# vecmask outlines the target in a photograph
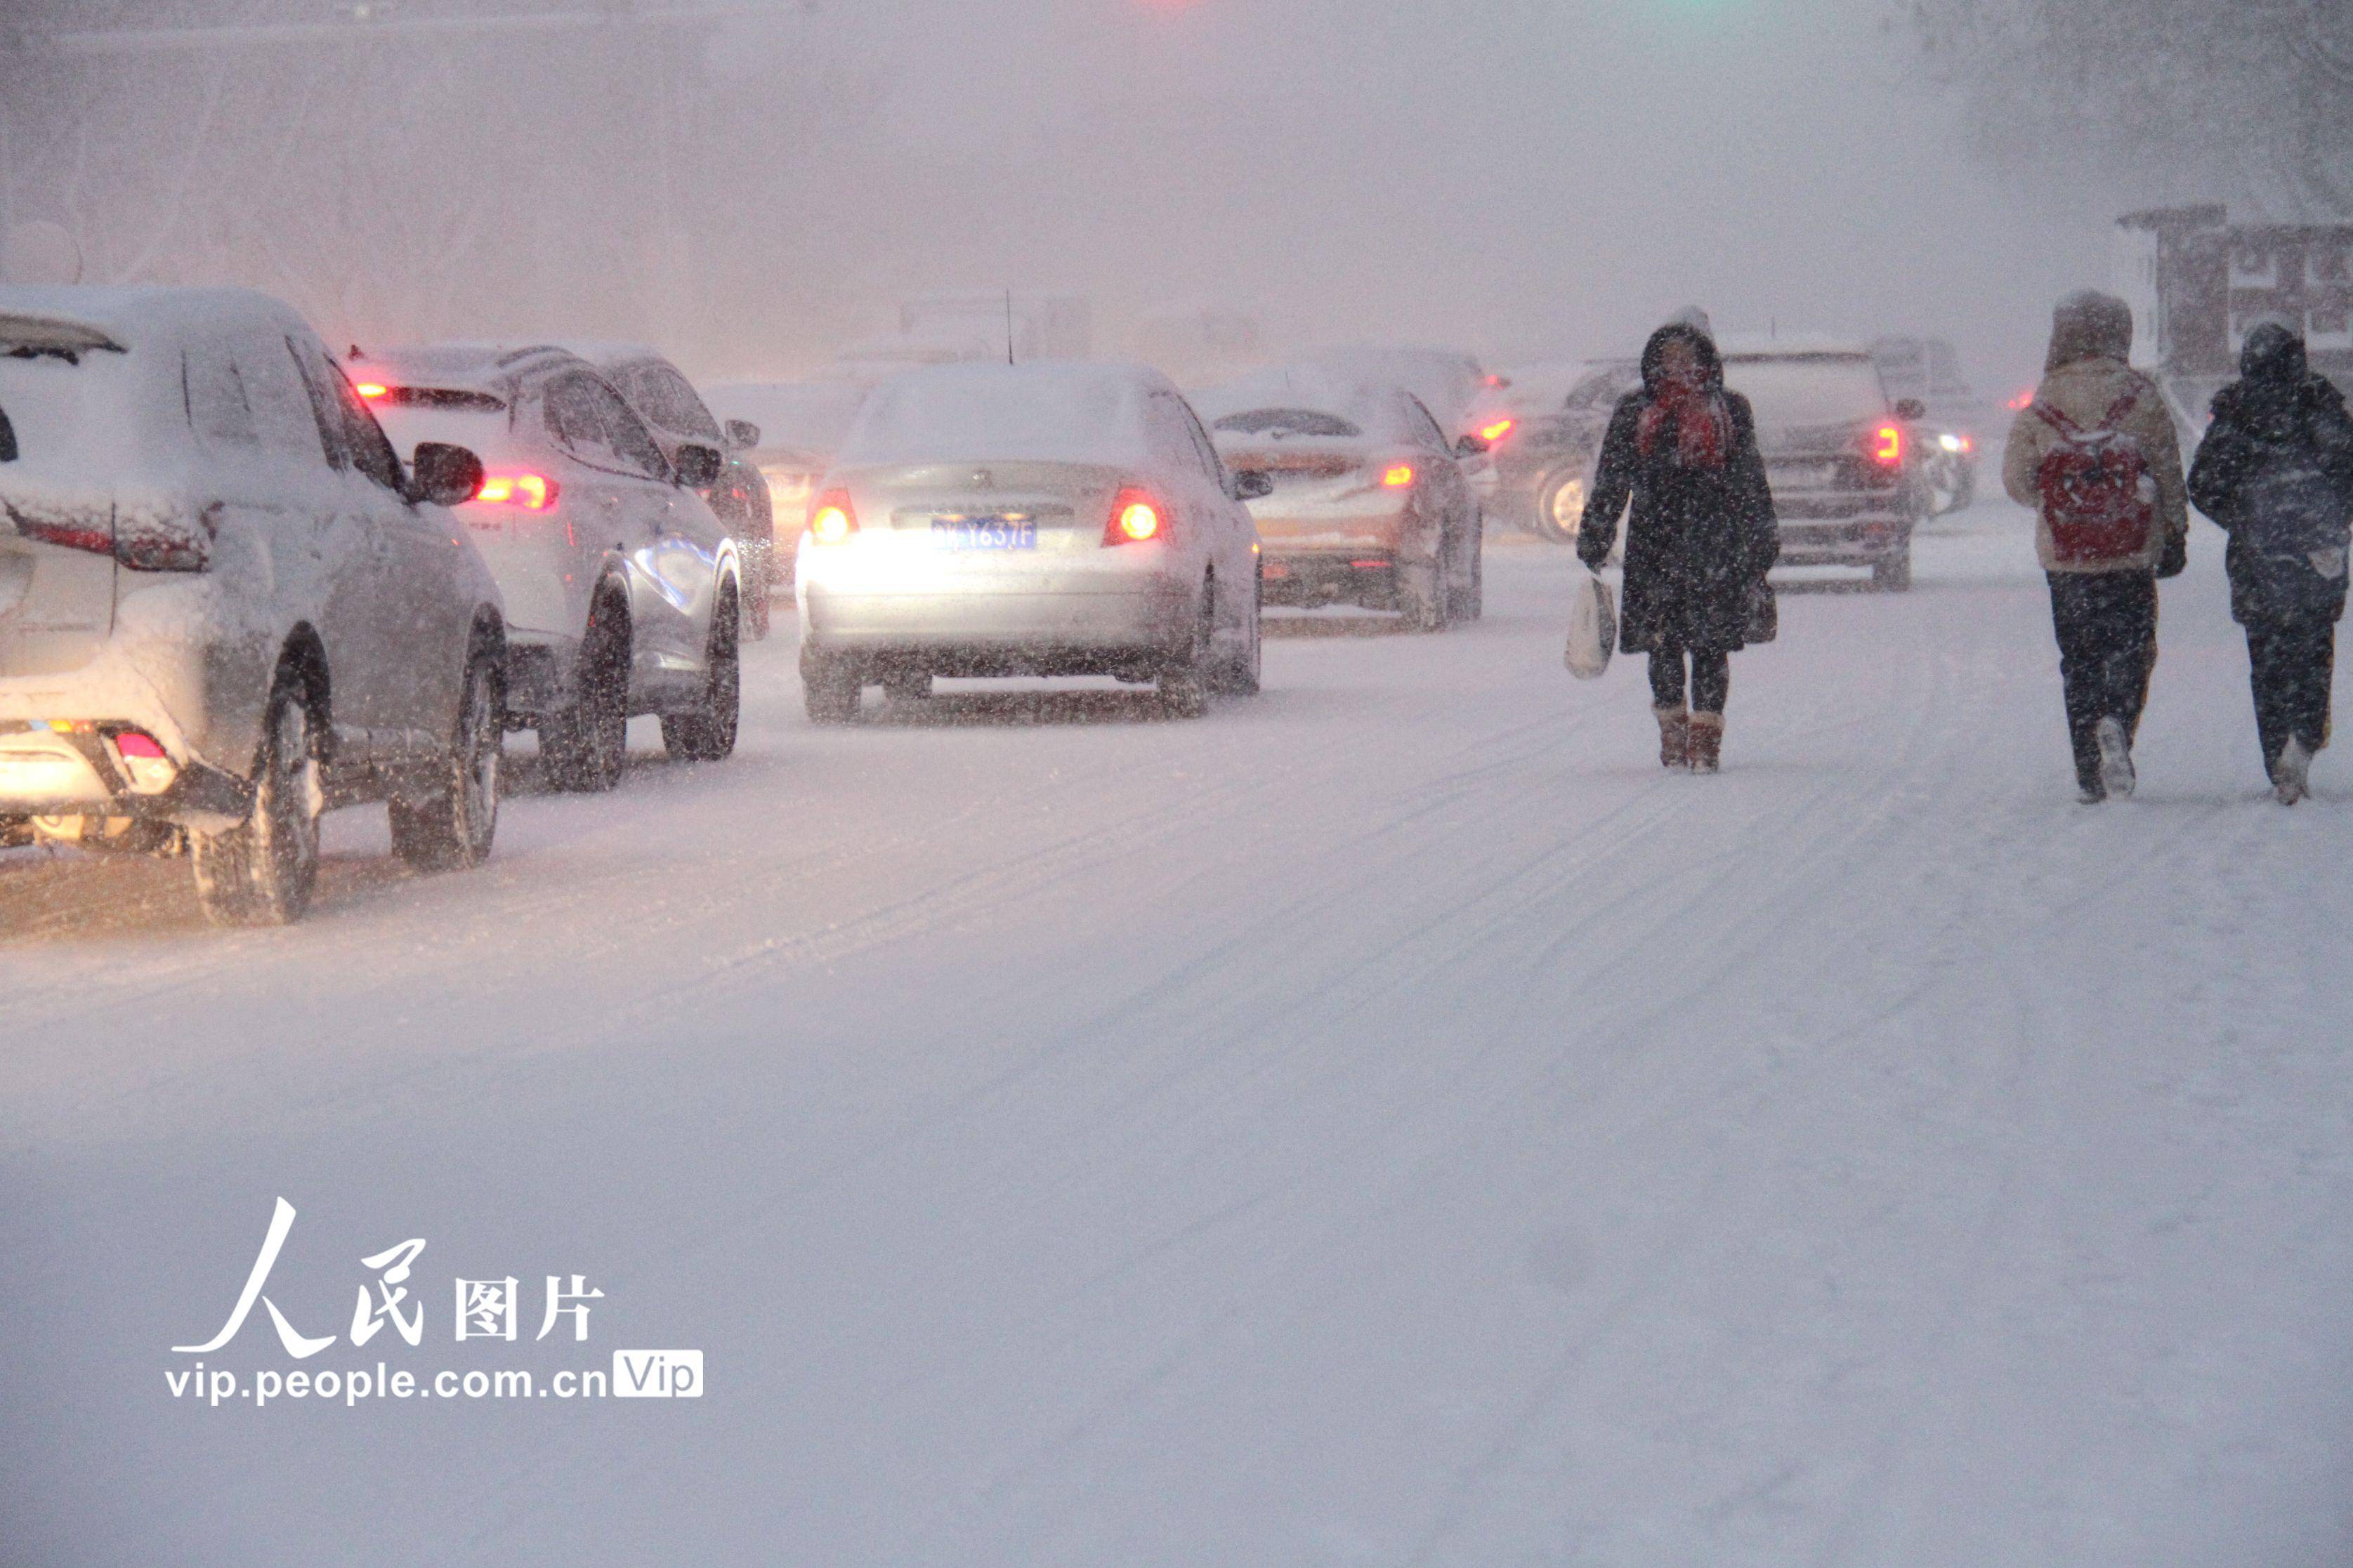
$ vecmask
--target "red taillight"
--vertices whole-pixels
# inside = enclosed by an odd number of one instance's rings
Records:
[[[1398,464],[1388,467],[1383,473],[1381,482],[1385,488],[1405,488],[1413,484],[1416,478],[1416,471],[1410,464]]]
[[[1492,447],[1500,442],[1515,428],[1516,421],[1510,417],[1502,417],[1481,426],[1477,433]]]
[[[111,556],[115,549],[112,530],[93,527],[82,522],[48,521],[28,519],[12,511],[12,517],[20,536],[59,547]]]
[[[1973,437],[1966,434],[1958,436],[1958,450],[1965,455],[1972,453],[1974,449],[1974,442]]]
[[[555,504],[560,488],[556,480],[533,472],[488,474],[472,500],[480,503],[512,506],[535,511],[547,510]]]
[[[163,760],[166,754],[157,741],[147,733],[133,729],[117,731],[113,738],[119,754],[125,759]]]
[[[1904,433],[1900,426],[1885,424],[1872,433],[1869,456],[1883,466],[1893,467],[1900,465],[1904,457]]]
[[[1121,489],[1114,499],[1103,541],[1107,545],[1148,542],[1161,536],[1166,521],[1163,509],[1146,491],[1134,487]]]
[[[384,397],[390,390],[385,384],[373,382],[362,382],[355,384],[354,391],[364,399],[373,400]]]
[[[2007,401],[2006,406],[2014,411],[2022,411],[2033,402],[2035,389],[2028,388]]]
[[[823,545],[843,542],[857,531],[858,526],[850,496],[845,489],[834,489],[820,495],[811,510],[807,531],[813,542]]]

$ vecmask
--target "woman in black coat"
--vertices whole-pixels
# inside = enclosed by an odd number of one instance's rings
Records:
[[[2285,327],[2268,322],[2248,334],[2241,358],[2242,379],[2220,392],[2188,481],[2190,501],[2231,535],[2226,555],[2234,618],[2246,627],[2256,720],[2266,771],[2283,805],[2306,796],[2309,764],[2328,738],[2335,626],[2346,606],[2348,522],[2353,522],[2353,422],[2344,396],[2327,379],[2308,370],[2304,342]]]
[[[1748,403],[1724,386],[1720,358],[1711,338],[1694,325],[1676,321],[1653,332],[1641,355],[1642,387],[1619,403],[1608,428],[1578,532],[1577,553],[1597,570],[1613,549],[1620,514],[1632,500],[1625,554],[1620,649],[1647,654],[1663,766],[1713,773],[1719,765],[1731,652],[1773,636],[1774,605],[1767,576],[1778,553],[1778,526]]]

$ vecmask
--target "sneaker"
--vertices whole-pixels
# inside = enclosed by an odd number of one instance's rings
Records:
[[[2284,745],[2272,771],[2275,796],[2283,805],[2292,805],[2309,795],[2308,773],[2313,755],[2297,738],[2291,737]]]
[[[2102,804],[2106,798],[2105,789],[2094,779],[2079,784],[2079,803],[2088,805]]]
[[[2100,719],[2094,733],[2099,754],[2099,779],[2105,797],[2128,800],[2134,793],[2136,779],[2127,739],[2122,723],[2113,717]]]

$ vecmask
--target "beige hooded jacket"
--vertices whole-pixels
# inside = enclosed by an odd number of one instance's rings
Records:
[[[2137,439],[2156,488],[2156,527],[2142,555],[2111,563],[2059,563],[2047,520],[2042,516],[2038,476],[2043,459],[2057,444],[2057,433],[2031,405],[2018,415],[2010,431],[2004,461],[2004,485],[2013,501],[2037,509],[2038,557],[2046,572],[2155,571],[2168,540],[2181,540],[2187,533],[2187,504],[2183,468],[2173,421],[2158,387],[2126,363],[2133,329],[2128,306],[2110,296],[2084,292],[2059,302],[2044,377],[2034,394],[2034,403],[2048,405],[2086,428],[2096,426],[2127,392],[2136,399],[2118,426]]]

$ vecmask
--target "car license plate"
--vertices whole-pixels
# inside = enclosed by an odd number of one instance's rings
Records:
[[[947,549],[987,551],[1034,550],[1038,544],[1038,526],[1035,518],[1024,516],[989,515],[984,516],[942,516],[934,518],[931,526],[933,541]]]

